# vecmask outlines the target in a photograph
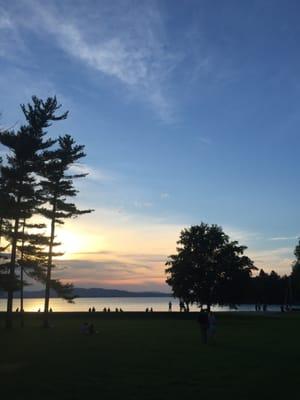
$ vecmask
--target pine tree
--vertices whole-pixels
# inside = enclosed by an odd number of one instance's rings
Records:
[[[93,210],[79,210],[75,204],[65,201],[69,197],[75,197],[78,191],[74,188],[73,179],[87,176],[85,174],[73,175],[69,174],[70,167],[77,161],[85,156],[83,145],[77,145],[73,138],[69,134],[58,138],[58,149],[51,151],[46,151],[44,154],[46,161],[43,165],[40,173],[42,177],[40,184],[42,188],[40,195],[48,207],[40,207],[40,213],[50,221],[50,231],[49,246],[47,258],[47,269],[45,295],[44,314],[44,327],[48,327],[49,323],[48,318],[50,294],[51,285],[56,290],[61,291],[67,299],[72,289],[72,285],[62,285],[56,280],[52,280],[52,270],[55,266],[53,263],[53,258],[62,254],[54,251],[54,248],[61,244],[55,242],[55,236],[56,226],[64,224],[64,220],[90,212]]]
[[[12,229],[6,233],[6,237],[11,246],[8,279],[7,315],[6,322],[7,329],[12,327],[13,293],[18,287],[19,282],[16,275],[18,243],[22,241],[21,222],[31,218],[35,211],[37,199],[35,195],[36,187],[36,175],[40,166],[40,158],[42,153],[56,142],[45,138],[46,133],[45,129],[51,125],[51,121],[57,121],[67,118],[67,112],[57,117],[56,113],[60,106],[57,102],[56,98],[48,98],[45,102],[34,96],[32,99],[32,104],[21,105],[22,110],[26,120],[26,124],[21,126],[17,132],[13,131],[8,131],[0,132],[0,143],[8,149],[10,154],[7,157],[7,164],[1,166],[1,175],[5,192],[9,194],[10,201],[7,218],[12,224]]]
[[[4,252],[8,249],[9,245],[5,240],[5,236],[9,226],[7,218],[8,218],[9,206],[9,197],[5,189],[4,180],[1,173],[2,167],[2,159],[0,156],[0,290],[5,290],[7,285],[7,272],[8,270],[6,260],[6,255]]]

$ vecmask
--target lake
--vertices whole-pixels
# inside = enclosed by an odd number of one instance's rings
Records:
[[[104,307],[108,308],[112,311],[121,307],[123,311],[145,311],[146,308],[153,308],[153,311],[168,311],[168,303],[172,301],[172,311],[179,311],[179,306],[178,301],[171,297],[147,297],[137,298],[116,297],[112,298],[80,298],[76,299],[74,304],[71,304],[61,299],[55,298],[51,299],[50,303],[50,307],[55,311],[77,312],[88,311],[89,307],[95,307],[96,311],[102,311]],[[24,299],[24,307],[25,311],[32,312],[40,310],[43,310],[43,298],[37,298],[35,299]],[[241,305],[237,311],[255,311],[254,305]],[[216,312],[225,311],[235,311],[226,306],[222,307],[216,306],[211,309]],[[0,311],[6,311],[6,299],[0,299]],[[280,311],[280,306],[272,305],[268,307],[268,311]],[[14,309],[20,306],[20,299],[14,299]],[[192,306],[190,311],[199,311],[198,306]]]

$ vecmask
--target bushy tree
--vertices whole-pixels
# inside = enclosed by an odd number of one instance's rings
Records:
[[[293,293],[293,300],[297,302],[300,302],[300,241],[299,239],[298,243],[295,248],[294,254],[296,258],[296,259],[292,267],[291,280],[291,285]]]
[[[201,306],[205,305],[209,308],[214,304],[238,304],[241,298],[241,292],[243,285],[248,284],[252,272],[255,268],[253,263],[249,258],[244,255],[245,246],[240,246],[237,241],[230,241],[228,237],[219,226],[202,223],[200,225],[192,226],[182,231],[178,243],[177,254],[169,256],[166,265],[169,267],[165,270],[168,276],[166,281],[172,288],[174,296],[182,299],[187,303],[195,303]]]

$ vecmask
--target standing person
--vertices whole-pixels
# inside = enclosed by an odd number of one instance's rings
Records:
[[[266,312],[267,310],[267,304],[264,304],[263,307],[263,311]]]
[[[208,339],[212,339],[212,342],[215,343],[216,331],[216,319],[214,313],[210,311],[208,315]]]
[[[172,310],[172,302],[170,301],[168,305],[168,309],[170,313]]]
[[[208,330],[209,326],[208,319],[208,314],[206,310],[201,309],[201,310],[198,316],[198,322],[200,326],[202,343],[207,344],[208,338]]]
[[[181,299],[179,303],[180,312],[184,311],[184,305]]]
[[[88,333],[89,335],[93,335],[95,332],[94,324],[92,323],[91,322],[88,326]]]

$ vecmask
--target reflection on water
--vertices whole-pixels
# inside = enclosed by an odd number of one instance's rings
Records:
[[[153,308],[154,311],[168,311],[168,303],[172,301],[172,311],[179,311],[179,306],[178,301],[171,297],[133,298],[119,298],[82,298],[76,299],[74,304],[70,304],[63,300],[55,298],[50,300],[50,307],[55,311],[79,312],[84,311],[88,311],[89,307],[95,307],[97,311],[102,311],[104,307],[108,308],[109,307],[111,311],[115,311],[115,309],[121,307],[123,311],[145,311],[146,308]],[[24,299],[24,309],[29,312],[41,310],[42,312],[44,303],[42,298],[35,299]],[[254,305],[241,305],[237,311],[255,311]],[[213,307],[213,311],[235,311],[226,306],[222,307],[216,306]],[[0,311],[6,311],[6,299],[0,299]],[[269,306],[267,311],[280,311],[279,306]],[[14,309],[20,306],[20,299],[14,299]],[[192,306],[190,311],[197,311],[199,310],[197,306]]]

